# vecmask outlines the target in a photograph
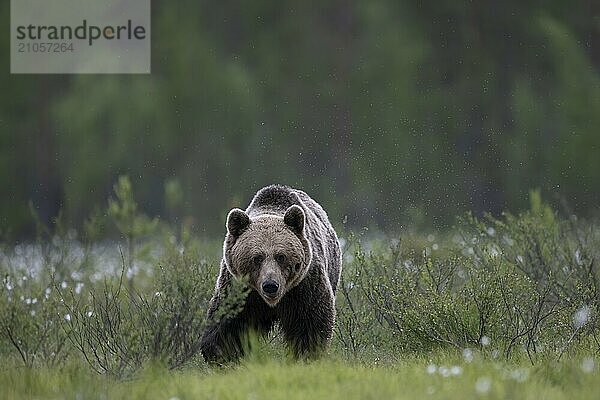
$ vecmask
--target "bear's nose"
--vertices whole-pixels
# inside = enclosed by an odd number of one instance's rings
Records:
[[[270,297],[273,297],[277,292],[279,287],[277,283],[275,281],[271,280],[266,280],[262,285],[262,291]]]

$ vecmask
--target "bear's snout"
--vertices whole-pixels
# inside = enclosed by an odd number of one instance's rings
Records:
[[[275,298],[279,289],[279,286],[277,282],[273,280],[266,280],[262,285],[262,290],[266,296],[271,298]]]

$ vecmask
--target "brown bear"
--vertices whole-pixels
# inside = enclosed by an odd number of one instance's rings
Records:
[[[223,256],[213,298],[208,309],[208,325],[201,342],[201,351],[205,359],[210,362],[234,360],[243,355],[243,341],[250,329],[266,335],[278,321],[291,352],[297,357],[314,356],[325,348],[332,336],[335,316],[335,294],[341,271],[341,251],[339,241],[326,213],[319,204],[309,197],[305,192],[281,185],[271,185],[258,191],[245,211],[235,208],[228,213],[226,225],[227,229],[223,249]],[[223,304],[232,280],[244,276],[248,281],[249,291],[241,312],[229,317],[219,317],[219,306]]]

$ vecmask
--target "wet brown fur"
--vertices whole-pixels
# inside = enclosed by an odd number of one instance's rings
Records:
[[[335,317],[335,293],[341,270],[341,252],[337,237],[324,210],[304,192],[280,185],[272,185],[260,190],[245,211],[234,209],[229,213],[220,272],[208,312],[209,325],[202,339],[201,351],[207,361],[220,362],[235,359],[241,356],[244,350],[243,339],[250,329],[266,335],[278,321],[292,353],[298,357],[318,354],[326,347],[332,336]],[[246,276],[251,289],[241,313],[218,321],[214,318],[234,278]],[[270,298],[261,290],[261,286],[267,280],[277,282],[280,288],[276,298]]]

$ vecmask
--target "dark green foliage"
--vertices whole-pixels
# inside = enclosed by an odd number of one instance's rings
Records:
[[[397,233],[402,225],[443,226],[465,210],[499,212],[525,208],[527,189],[540,186],[546,195],[566,198],[579,215],[593,211],[600,194],[600,134],[600,100],[598,11],[594,1],[531,1],[423,2],[386,0],[359,2],[324,0],[317,5],[274,2],[240,5],[234,2],[159,2],[153,5],[152,75],[146,76],[123,75],[105,76],[34,76],[2,75],[0,105],[0,230],[31,238],[35,232],[28,218],[27,203],[31,200],[44,222],[49,222],[62,207],[71,225],[78,226],[94,207],[102,207],[118,175],[130,174],[145,213],[181,219],[207,237],[222,233],[223,218],[232,206],[240,206],[260,187],[270,183],[284,183],[304,189],[325,205],[335,226],[347,215],[349,225],[356,229],[366,225]],[[1,54],[10,54],[8,37],[0,38]],[[1,14],[9,27],[9,4],[3,4]]]
[[[535,364],[539,358],[559,359],[568,352],[600,351],[598,312],[600,307],[598,266],[600,235],[597,225],[571,217],[564,219],[542,202],[538,192],[532,192],[530,210],[519,215],[505,214],[502,218],[465,216],[453,231],[444,236],[405,234],[398,240],[350,235],[343,238],[344,264],[337,297],[337,322],[331,353],[354,359],[391,360],[436,349],[453,349],[470,353],[477,351],[489,357],[519,358],[525,355]],[[11,362],[31,367],[61,365],[70,358],[86,361],[94,371],[122,378],[134,375],[149,362],[160,363],[171,369],[188,364],[204,364],[197,356],[209,301],[215,284],[219,246],[198,243],[184,227],[178,232],[161,222],[152,222],[152,232],[131,241],[124,234],[123,243],[135,243],[130,261],[116,243],[106,247],[82,242],[58,220],[53,230],[41,229],[39,241],[28,246],[4,246],[0,263],[3,280],[0,289],[0,354]],[[282,357],[285,352],[277,329],[265,343],[253,345],[249,357],[265,359],[265,351],[273,357]],[[244,281],[236,281],[218,319],[239,312],[248,290]],[[128,221],[149,221],[136,211],[129,213]],[[116,213],[112,212],[104,225],[115,224]],[[128,194],[126,203],[134,204],[133,195]],[[113,259],[102,253],[117,253]],[[149,246],[155,251],[141,251]]]
[[[198,352],[201,335],[204,328],[206,311],[210,297],[215,269],[205,263],[200,264],[186,256],[182,255],[159,268],[155,285],[142,291],[130,291],[123,286],[123,275],[118,282],[106,282],[82,298],[58,291],[63,295],[64,303],[70,314],[70,320],[63,324],[71,342],[96,371],[121,377],[130,375],[140,369],[145,362],[151,361],[164,363],[170,368],[176,368],[192,361]],[[236,313],[240,297],[234,297],[229,307],[225,306],[225,312]],[[244,285],[234,288],[240,293],[244,293]]]
[[[195,361],[205,323],[205,317],[218,269],[204,258],[197,243],[183,227],[177,237],[166,224],[159,226],[157,220],[152,221],[137,211],[128,179],[123,177],[115,187],[118,200],[109,201],[106,224],[93,217],[86,225],[86,237],[92,237],[100,225],[115,225],[122,234],[127,251],[126,256],[118,243],[104,245],[80,242],[74,233],[65,230],[60,220],[56,222],[52,231],[40,225],[39,239],[31,245],[3,249],[0,267],[3,279],[0,289],[0,355],[18,357],[27,367],[59,364],[69,357],[83,358],[94,371],[118,377],[127,377],[137,372],[146,362],[160,362],[173,369]],[[222,307],[222,314],[237,313],[247,292],[245,282],[234,282],[230,296]],[[161,251],[152,253],[149,247],[157,247]],[[105,253],[117,252],[113,258]]]
[[[364,251],[359,244],[355,249],[355,262],[345,267],[344,285],[339,305],[339,337],[346,350],[356,351],[357,347],[387,343],[401,350],[420,351],[439,347],[476,348],[507,357],[522,348],[533,362],[539,352],[561,355],[577,344],[593,342],[598,350],[598,311],[600,307],[598,267],[594,264],[600,255],[600,237],[597,227],[575,219],[563,220],[541,201],[538,193],[533,192],[531,210],[516,216],[507,213],[502,219],[489,218],[481,220],[468,216],[459,226],[459,233],[454,236],[455,243],[444,251],[433,251],[432,246],[425,248],[422,254],[406,251],[402,242],[390,246],[388,251]]]
[[[14,353],[25,366],[29,367],[45,365],[50,366],[58,365],[68,357],[68,336],[61,326],[64,309],[55,291],[50,286],[46,287],[25,274],[5,274],[0,289],[0,354],[6,357]]]

